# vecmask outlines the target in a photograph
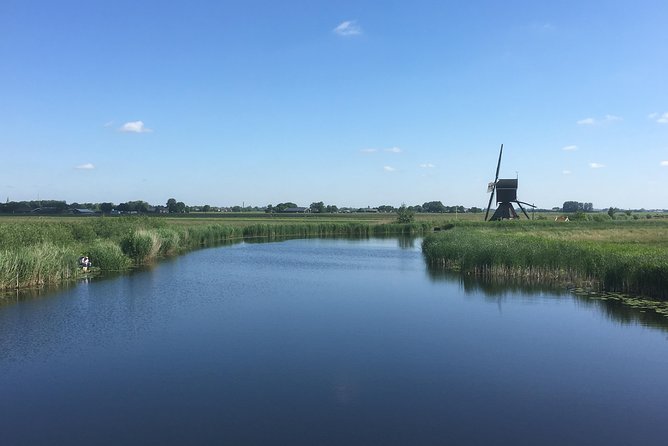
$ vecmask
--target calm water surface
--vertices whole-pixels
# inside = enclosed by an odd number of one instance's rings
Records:
[[[198,251],[157,265],[154,269],[114,279],[93,281],[42,298],[28,299],[0,307],[0,444],[269,444],[312,445],[401,444],[416,445],[445,444],[664,445],[668,436],[668,331],[665,326],[646,326],[638,319],[562,293],[489,290],[427,271],[418,241],[372,240],[296,240],[274,243],[237,245]]]

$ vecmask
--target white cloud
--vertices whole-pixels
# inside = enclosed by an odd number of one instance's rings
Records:
[[[576,122],[579,125],[596,125],[601,124],[610,123],[624,120],[620,117],[615,115],[607,114],[601,119],[591,118],[592,117],[582,119]]]
[[[658,123],[663,124],[667,124],[668,122],[668,112],[666,112],[662,114],[657,113],[653,113],[649,115],[649,118],[656,121]]]
[[[75,165],[75,169],[86,170],[91,170],[95,168],[95,166],[91,163],[87,163],[76,166]]]
[[[132,133],[145,133],[150,132],[153,130],[148,128],[144,127],[144,123],[140,120],[141,121],[134,121],[128,122],[124,124],[120,127],[119,131],[123,132]]]
[[[562,148],[563,151],[574,151],[578,149],[579,148],[575,145],[569,145]]]
[[[597,169],[605,167],[605,165],[599,163],[593,162],[588,165],[593,169]]]
[[[566,175],[570,175],[572,172],[569,170],[564,170],[563,169],[562,174]]]
[[[419,164],[420,169],[421,168],[433,168],[436,166],[433,164],[429,163]]]
[[[345,21],[341,23],[335,28],[334,28],[333,32],[341,36],[351,36],[358,35],[362,34],[362,30],[355,20],[348,20],[350,21]]]
[[[385,166],[383,167],[384,171],[388,172],[392,172],[396,171],[396,168],[389,166]]]
[[[660,166],[667,167],[668,167],[668,160],[665,160],[660,162]]]
[[[383,150],[382,151],[390,153],[401,153],[402,149],[398,147],[389,147],[391,148],[382,149]],[[381,149],[371,148],[364,148],[366,149],[361,149],[361,152],[366,153],[376,153],[380,151]]]
[[[110,127],[113,126],[114,122],[113,120],[107,122],[102,126],[106,127]]]

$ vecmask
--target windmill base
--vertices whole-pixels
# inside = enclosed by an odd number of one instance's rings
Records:
[[[490,221],[494,221],[506,219],[517,219],[518,217],[511,203],[507,202],[504,202],[499,204],[493,215],[490,219]]]

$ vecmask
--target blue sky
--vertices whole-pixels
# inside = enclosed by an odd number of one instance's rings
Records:
[[[290,201],[306,206],[315,200],[340,206],[400,205],[439,200],[448,205],[486,206],[486,184],[493,179],[500,143],[505,145],[500,177],[519,178],[519,199],[549,208],[570,200],[593,203],[595,207],[668,208],[668,5],[665,1],[455,2],[433,1],[265,1],[113,2],[4,0],[0,5],[0,118],[1,200],[56,199],[85,202],[144,200],[158,205],[173,197],[190,205],[264,205]]]

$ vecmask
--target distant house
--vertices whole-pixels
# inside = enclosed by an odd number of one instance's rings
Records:
[[[292,208],[287,208],[282,211],[282,212],[287,213],[309,213],[311,212],[310,208],[302,207],[290,207]]]
[[[36,214],[56,214],[60,212],[56,207],[40,207],[38,208],[33,209],[29,212]]]
[[[73,209],[72,212],[73,214],[80,215],[95,215],[95,211],[88,209],[81,208],[79,209]]]

